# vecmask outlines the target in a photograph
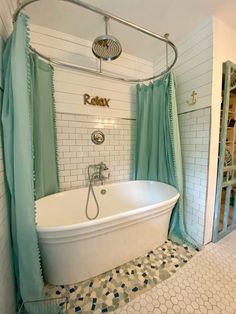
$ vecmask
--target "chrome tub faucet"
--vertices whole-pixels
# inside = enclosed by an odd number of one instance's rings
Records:
[[[110,175],[110,173],[107,174],[109,175],[104,175],[104,171],[107,171],[109,169],[105,163],[102,162],[98,164],[89,165],[88,167],[89,179],[95,182],[100,181],[102,185],[106,179],[109,179]]]

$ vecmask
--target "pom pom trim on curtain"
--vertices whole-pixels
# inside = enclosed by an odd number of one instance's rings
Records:
[[[181,150],[178,121],[177,109],[174,79],[172,73],[168,73],[162,78],[148,85],[137,85],[137,100],[136,141],[134,174],[134,179],[154,180],[166,183],[176,187],[180,194],[179,200],[173,210],[169,227],[169,238],[173,241],[179,243],[188,243],[197,248],[199,245],[187,234],[184,222],[183,182],[183,175]]]
[[[3,55],[4,89],[1,117],[3,134],[3,147],[7,185],[10,203],[10,224],[12,244],[12,255],[17,287],[17,302],[38,300],[44,298],[44,286],[41,267],[35,218],[35,196],[39,197],[56,192],[59,190],[55,124],[55,110],[53,78],[53,70],[51,66],[29,54],[29,40],[28,17],[21,13],[15,23],[13,32],[7,40]],[[26,306],[29,314],[39,313],[38,302]],[[58,312],[58,308],[53,305],[50,307],[51,313]],[[43,120],[45,131],[39,128]],[[51,133],[46,138],[44,131]],[[34,157],[41,151],[39,159]],[[46,157],[50,151],[50,160]],[[35,159],[39,160],[36,167]]]

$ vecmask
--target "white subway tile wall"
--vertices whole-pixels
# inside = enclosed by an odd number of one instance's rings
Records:
[[[110,177],[106,182],[114,182],[128,180],[132,179],[132,164],[134,156],[135,130],[135,120],[130,120],[115,118],[107,118],[76,114],[71,114],[57,113],[56,123],[57,127],[58,152],[59,172],[60,186],[62,190],[66,190],[86,186],[88,182],[87,169],[89,164],[95,164],[104,161],[109,169]],[[105,136],[105,140],[103,144],[99,145],[94,144],[91,140],[91,133],[96,130],[101,130]]]
[[[114,182],[132,179],[132,164],[134,156],[135,132],[135,120],[127,120],[116,118],[101,118],[94,116],[71,114],[57,113],[57,126],[59,169],[59,174],[61,190],[69,190],[74,188],[86,186],[88,184],[87,169],[88,165],[103,162],[107,164],[111,176],[107,182]],[[209,137],[210,123],[210,109],[206,108],[191,112],[180,114],[179,119],[181,140],[183,159],[185,184],[184,188],[185,210],[185,215],[187,231],[198,243],[202,244],[204,235],[205,204],[207,184],[208,164]],[[94,145],[91,140],[91,135],[94,130],[102,130],[105,135],[105,142],[101,145]]]
[[[200,109],[196,111],[184,113],[179,115],[180,136],[181,136],[182,153],[184,173],[184,191],[185,215],[187,231],[198,243],[203,244],[206,200],[208,169],[208,162],[210,127],[210,117],[211,111],[209,107],[204,109]]]

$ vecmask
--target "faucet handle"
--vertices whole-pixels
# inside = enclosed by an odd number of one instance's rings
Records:
[[[108,170],[109,169],[105,163],[101,162],[100,165],[100,167],[101,171]]]
[[[110,177],[110,173],[106,173],[104,176],[103,172],[109,170],[109,169],[106,165],[105,163],[101,162],[100,165],[100,179],[102,182],[103,185],[103,180],[109,179]]]

